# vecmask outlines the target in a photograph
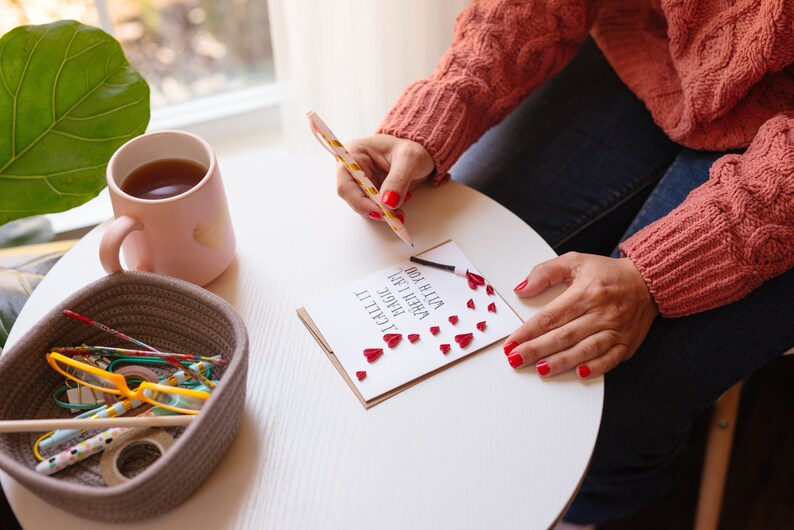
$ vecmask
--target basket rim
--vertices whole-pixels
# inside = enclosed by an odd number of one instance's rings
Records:
[[[104,289],[130,283],[135,283],[163,290],[170,290],[189,296],[214,309],[227,319],[234,342],[234,348],[223,374],[223,381],[230,381],[226,386],[222,384],[213,392],[214,396],[203,407],[198,419],[189,424],[175,441],[170,453],[159,458],[144,470],[124,483],[113,486],[100,486],[63,481],[56,476],[47,476],[14,459],[7,453],[0,451],[0,468],[24,485],[38,493],[48,492],[73,498],[115,498],[141,487],[153,476],[164,472],[171,463],[169,456],[177,453],[181,447],[192,443],[226,413],[226,403],[236,392],[245,391],[248,363],[249,338],[243,320],[232,306],[227,301],[203,288],[176,278],[140,271],[122,271],[101,278],[79,289],[56,304],[16,343],[0,356],[0,377],[36,341],[40,340],[40,334],[48,329],[58,319],[62,319],[62,308],[74,306],[79,302],[101,293]]]

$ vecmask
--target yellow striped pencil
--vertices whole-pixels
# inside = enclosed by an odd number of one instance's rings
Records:
[[[406,243],[413,246],[411,239],[402,221],[389,209],[382,204],[379,195],[379,191],[344,147],[319,116],[313,111],[309,111],[307,115],[312,131],[319,142],[339,161],[343,163],[356,182],[366,194],[368,198],[376,204],[382,213],[383,217],[392,230]]]

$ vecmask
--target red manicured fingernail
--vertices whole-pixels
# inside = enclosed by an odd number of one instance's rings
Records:
[[[405,218],[404,214],[400,213],[396,213],[397,218],[404,224],[405,222]]]
[[[523,289],[527,284],[527,280],[525,279],[515,287],[514,286],[514,291],[517,291]]]
[[[586,365],[582,365],[577,368],[577,371],[580,378],[584,378],[588,377],[591,373],[591,369]]]
[[[381,214],[375,211],[372,211],[368,213],[368,217],[375,220],[380,220],[381,218]]]
[[[511,366],[511,367],[516,368],[520,367],[523,363],[523,360],[520,354],[516,353],[515,353],[508,355],[508,361]]]
[[[412,197],[413,196],[411,191],[408,191],[406,194],[404,201],[405,202],[409,201]]]
[[[539,375],[543,376],[547,375],[550,371],[550,367],[548,365],[545,361],[539,361],[536,365],[536,369]]]
[[[514,341],[511,341],[506,344],[503,347],[505,355],[510,355],[510,354],[513,350],[513,349],[519,345],[520,344]]]
[[[383,194],[382,198],[382,202],[390,207],[395,208],[399,203],[400,197],[396,192],[392,191],[388,191]]]

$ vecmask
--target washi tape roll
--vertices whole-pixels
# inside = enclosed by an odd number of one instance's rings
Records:
[[[126,365],[114,371],[116,373],[124,376],[126,380],[134,379],[157,383],[159,379],[158,375],[152,370],[144,366],[138,365]],[[118,395],[109,393],[104,393],[105,404],[109,406],[118,401],[119,397]],[[140,407],[131,414],[131,416],[136,415],[149,409],[151,407],[145,406],[147,407]]]
[[[117,436],[102,454],[99,467],[100,473],[107,486],[114,486],[126,482],[132,478],[126,475],[124,471],[137,472],[143,467],[147,467],[167,452],[174,443],[174,438],[162,428],[148,428],[146,429],[131,429]]]

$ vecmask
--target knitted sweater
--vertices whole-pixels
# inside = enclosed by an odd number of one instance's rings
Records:
[[[431,76],[408,87],[381,124],[379,132],[418,141],[432,154],[436,165],[435,184],[441,182],[456,159],[486,131],[509,114],[536,87],[566,65],[590,32],[620,78],[647,106],[656,122],[672,140],[693,149],[720,150],[749,147],[744,154],[720,157],[711,168],[709,181],[691,193],[677,209],[620,244],[622,250],[638,267],[663,316],[681,316],[717,307],[740,299],[768,279],[794,267],[794,111],[794,84],[794,2],[787,0],[606,0],[598,5],[584,0],[473,0],[458,18],[454,40]]]

